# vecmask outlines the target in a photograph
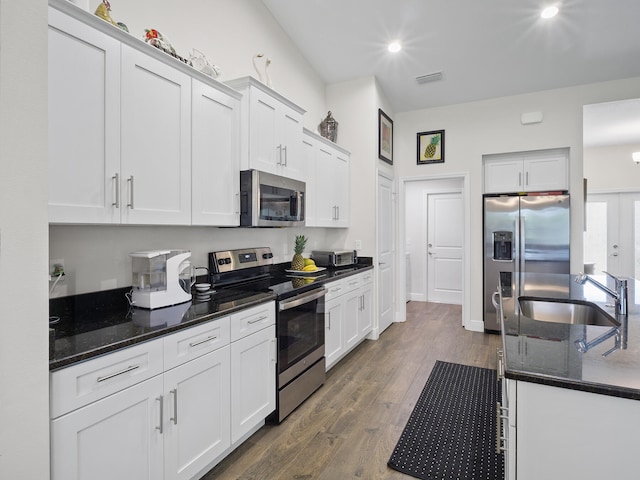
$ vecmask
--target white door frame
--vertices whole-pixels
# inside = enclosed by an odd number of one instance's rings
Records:
[[[470,311],[471,274],[470,269],[470,249],[471,229],[469,220],[471,215],[470,200],[470,172],[448,174],[401,178],[399,182],[399,207],[398,222],[399,230],[398,235],[399,239],[396,247],[397,257],[396,261],[398,292],[397,298],[406,298],[406,274],[405,262],[400,260],[405,258],[406,250],[406,194],[405,187],[408,182],[421,182],[435,180],[462,179],[462,189],[463,205],[465,220],[463,254],[463,283],[462,324],[464,328],[471,331],[484,332],[484,323],[480,321],[472,321]],[[399,319],[406,320],[406,302],[397,302],[398,314]]]

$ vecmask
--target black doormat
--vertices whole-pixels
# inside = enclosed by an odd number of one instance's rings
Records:
[[[423,480],[439,479],[495,480],[504,478],[504,468],[503,453],[496,454],[496,403],[499,397],[500,389],[495,370],[437,361],[387,465],[396,470]]]

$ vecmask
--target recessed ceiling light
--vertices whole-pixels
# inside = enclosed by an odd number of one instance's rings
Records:
[[[395,53],[400,51],[401,49],[401,45],[399,41],[394,41],[389,44],[388,47],[389,52]]]
[[[541,14],[541,17],[545,19],[551,18],[557,15],[560,9],[556,6],[549,6],[544,9]]]

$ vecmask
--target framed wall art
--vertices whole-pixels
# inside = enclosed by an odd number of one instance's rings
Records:
[[[393,165],[393,120],[380,109],[378,111],[379,116],[378,121],[379,130],[378,153],[380,159],[392,165]]]
[[[437,130],[435,131],[421,132],[417,134],[417,164],[445,163],[445,130]]]

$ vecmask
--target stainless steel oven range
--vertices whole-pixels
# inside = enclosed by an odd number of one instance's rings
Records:
[[[210,282],[215,289],[232,289],[254,292],[258,290],[271,290],[276,296],[276,332],[278,341],[276,410],[270,418],[278,424],[325,382],[324,314],[322,304],[326,291],[324,286],[314,284],[313,279],[299,278],[286,271],[283,266],[274,265],[270,247],[209,252]]]

